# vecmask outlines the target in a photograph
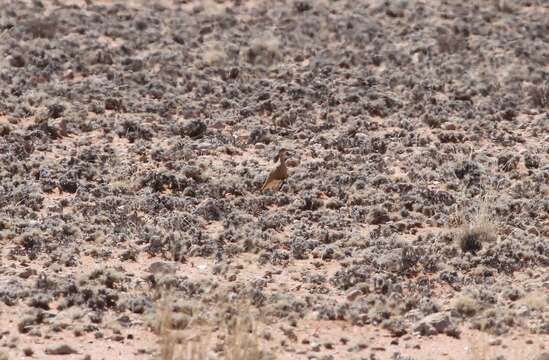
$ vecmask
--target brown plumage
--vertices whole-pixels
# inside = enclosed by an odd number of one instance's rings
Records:
[[[280,161],[279,165],[272,171],[264,183],[260,191],[263,192],[269,189],[280,189],[284,183],[288,176],[288,172],[286,164],[286,156],[288,153],[287,149],[282,148],[274,158],[274,162]]]

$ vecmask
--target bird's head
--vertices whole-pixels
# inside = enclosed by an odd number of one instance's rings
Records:
[[[284,148],[281,148],[273,159],[273,160],[275,163],[280,160],[287,158],[291,153],[288,149]]]

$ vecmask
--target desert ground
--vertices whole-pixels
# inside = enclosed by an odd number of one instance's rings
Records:
[[[214,1],[0,0],[0,359],[127,359],[196,360],[207,359],[548,360],[549,350],[549,3],[545,0],[394,0],[252,0]],[[290,150],[287,180],[277,189],[259,192],[264,181],[277,164],[272,159],[282,147]]]

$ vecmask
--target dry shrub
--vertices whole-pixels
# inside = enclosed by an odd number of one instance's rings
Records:
[[[544,311],[549,310],[549,294],[545,292],[541,291],[535,291],[526,295],[520,302],[526,305],[531,309],[543,312]]]
[[[227,54],[224,48],[222,43],[217,41],[213,41],[206,44],[205,48],[202,54],[202,60],[204,64],[209,66],[221,63],[227,59]]]
[[[228,360],[243,360],[241,359],[255,360],[266,359],[266,356],[261,349],[258,341],[257,328],[254,319],[249,315],[241,315],[234,318],[232,326],[227,328],[227,335],[225,345],[225,358]]]
[[[157,304],[158,308],[156,316],[153,323],[153,331],[160,337],[160,348],[158,360],[202,360],[209,359],[206,345],[208,341],[210,334],[197,332],[194,337],[186,337],[182,330],[187,326],[181,326],[179,314],[175,313],[172,308],[171,304],[175,296],[169,295],[164,295]]]
[[[152,329],[160,338],[159,360],[202,360],[223,358],[229,360],[253,360],[274,359],[263,350],[259,340],[257,322],[249,305],[241,304],[235,305],[226,303],[212,306],[204,307],[197,302],[189,305],[192,309],[186,313],[190,316],[183,316],[186,321],[181,321],[182,315],[174,311],[172,304],[175,297],[171,295],[163,295],[158,302],[156,316],[152,323]],[[215,344],[215,339],[224,339],[221,355],[214,352],[214,346],[218,352],[220,347]]]
[[[226,13],[228,5],[226,4],[222,1],[216,0],[218,1],[210,0],[202,0],[200,3],[201,10],[205,16],[212,17],[217,17],[221,16],[225,13]]]
[[[470,252],[474,254],[482,248],[484,244],[496,241],[497,239],[497,226],[492,220],[489,212],[486,199],[478,207],[470,216],[468,220],[466,218],[461,221],[462,224],[457,230],[455,234],[460,247],[463,252]]]
[[[453,306],[459,314],[466,316],[472,316],[476,314],[480,309],[478,302],[470,296],[465,295],[455,298],[453,302]]]
[[[512,2],[508,0],[494,0],[495,5],[494,3],[496,9],[501,12],[510,13],[512,13],[516,11],[514,4],[512,4]]]
[[[26,21],[27,22],[23,23],[23,27],[26,33],[30,34],[34,38],[43,38],[52,39],[56,35],[57,29],[57,23],[55,18],[37,18]]]
[[[281,58],[281,43],[279,38],[270,32],[266,32],[251,41],[248,49],[243,53],[245,57],[245,61],[251,64],[272,65]]]
[[[533,106],[541,108],[549,108],[549,81],[546,81],[541,84],[537,85],[531,85],[527,90],[528,95],[531,102]]]

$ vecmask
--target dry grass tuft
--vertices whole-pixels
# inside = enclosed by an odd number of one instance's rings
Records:
[[[453,306],[459,314],[469,317],[475,315],[480,309],[478,302],[470,296],[464,295],[465,296],[456,297],[453,302]]]
[[[223,47],[222,43],[215,41],[207,43],[205,48],[202,54],[202,60],[204,64],[209,66],[217,64],[222,62],[227,59],[227,54]]]
[[[483,201],[473,213],[467,218],[466,216],[459,222],[463,224],[455,231],[455,236],[463,252],[470,252],[474,254],[482,248],[484,244],[496,241],[497,239],[497,226],[492,219],[488,208],[487,201]]]
[[[245,359],[252,360],[267,359],[259,344],[257,336],[257,328],[253,318],[249,315],[241,315],[233,319],[233,324],[227,328],[227,335],[225,345],[225,358],[228,360],[238,360]]]
[[[530,309],[535,310],[542,312],[549,310],[549,294],[545,292],[541,291],[535,291],[526,295],[520,302],[528,306]]]
[[[252,40],[248,49],[243,52],[244,61],[253,64],[259,64],[269,66],[275,64],[281,57],[281,41],[273,32],[265,32]]]
[[[152,325],[153,331],[160,337],[158,360],[202,360],[223,358],[229,360],[254,360],[273,359],[262,348],[258,334],[258,327],[251,308],[242,304],[234,307],[230,304],[222,304],[218,306],[203,308],[197,303],[189,306],[195,307],[186,312],[190,316],[182,316],[187,320],[181,321],[182,317],[172,306],[175,297],[171,295],[163,295],[157,303],[157,313]],[[220,339],[224,340],[220,343],[215,341]]]
[[[549,80],[539,85],[534,85],[530,86],[527,90],[530,100],[533,106],[541,108],[549,108]]]
[[[199,331],[194,337],[186,336],[182,330],[187,326],[181,326],[180,315],[174,312],[171,305],[173,301],[174,297],[170,295],[164,295],[157,304],[158,308],[157,317],[153,326],[153,331],[159,336],[160,342],[160,349],[158,357],[159,360],[201,360],[210,359],[207,352],[208,334],[201,334]]]
[[[200,5],[202,9],[203,14],[210,17],[217,17],[221,16],[226,13],[228,5],[222,1],[206,0],[202,0],[201,4]]]

